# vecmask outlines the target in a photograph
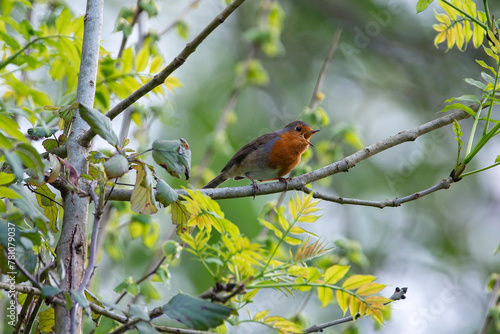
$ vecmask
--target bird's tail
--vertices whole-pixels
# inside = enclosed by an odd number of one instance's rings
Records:
[[[215,188],[219,186],[221,184],[225,182],[228,178],[224,175],[221,173],[202,188]]]

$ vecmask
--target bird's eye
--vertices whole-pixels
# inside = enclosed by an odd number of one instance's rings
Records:
[[[301,126],[298,126],[294,129],[297,129],[295,130],[299,132],[303,129],[302,128]]]

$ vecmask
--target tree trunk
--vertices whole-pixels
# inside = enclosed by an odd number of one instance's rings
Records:
[[[80,198],[77,194],[71,193],[62,194],[64,203],[63,226],[56,250],[59,268],[62,279],[60,288],[64,291],[77,290],[84,275],[87,255],[88,212],[89,202],[89,197]],[[103,17],[103,0],[88,0],[84,22],[84,34],[82,48],[81,62],[76,101],[93,107],[94,101],[101,32]],[[76,109],[72,129],[67,141],[68,162],[75,168],[79,175],[88,172],[88,162],[87,158],[90,146],[80,144],[79,140],[83,133],[89,129],[88,125],[81,117]],[[56,333],[71,333],[72,326],[71,321],[71,311],[60,305],[55,306],[55,325]],[[77,325],[72,327],[79,334],[82,330],[82,313],[80,308],[75,320]],[[80,186],[84,191],[87,187],[86,183],[80,182]]]

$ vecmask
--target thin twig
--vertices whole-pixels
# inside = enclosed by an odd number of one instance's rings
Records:
[[[165,34],[172,29],[188,14],[190,10],[196,6],[202,0],[191,0],[186,6],[172,23],[159,33],[160,37],[161,36]]]
[[[62,208],[64,208],[62,204],[46,195],[39,192],[35,190],[34,190],[32,186],[28,184],[26,184],[28,188],[31,192],[41,196],[53,202],[58,205]]]
[[[151,276],[155,274],[158,269],[165,260],[167,256],[163,256],[157,264],[151,271],[146,274],[135,283],[136,284],[140,284]],[[115,302],[117,305],[126,294],[127,292],[126,290],[122,292],[122,293],[117,299]]]
[[[405,203],[415,200],[439,190],[448,189],[452,183],[454,183],[453,179],[454,178],[450,177],[442,180],[435,185],[431,187],[426,189],[401,198],[390,199],[379,201],[373,201],[367,200],[346,198],[322,193],[316,191],[312,191],[309,187],[304,186],[301,190],[308,194],[313,193],[313,197],[316,198],[341,204],[347,204],[354,205],[375,207],[379,208],[392,207],[398,207]]]
[[[42,306],[44,299],[40,297],[38,297],[38,298],[35,305],[32,310],[30,316],[24,329],[24,333],[31,333],[31,329],[36,319],[36,317],[41,306]]]
[[[136,9],[129,28],[133,29],[134,25],[137,23],[139,16],[142,12],[143,10],[140,5],[140,0],[138,0],[136,5]],[[129,36],[124,33],[123,32],[123,37],[121,43],[117,57],[117,58],[121,58],[122,54],[124,50]]]
[[[87,286],[91,276],[94,271],[95,267],[96,253],[96,243],[97,237],[99,230],[99,224],[102,213],[102,207],[99,202],[99,198],[97,196],[95,192],[95,188],[97,184],[97,181],[93,181],[91,184],[90,192],[92,199],[94,202],[95,209],[93,227],[90,246],[89,249],[89,254],[88,265],[85,271],[84,276],[78,289],[79,292],[83,292]]]
[[[330,327],[340,324],[352,321],[354,320],[353,316],[349,316],[338,319],[325,323],[319,325],[315,325],[303,330],[303,334],[304,333],[323,332],[324,329]],[[396,288],[394,294],[388,299],[390,299],[394,301],[407,298],[405,296],[405,295],[407,291],[407,288]],[[354,317],[357,319],[359,318],[359,313]]]
[[[481,328],[479,332],[477,333],[482,334],[486,334],[488,328],[490,324],[493,319],[491,314],[490,312],[495,306],[498,302],[500,297],[499,298],[500,284],[500,274],[497,274],[497,278],[496,278],[494,287],[493,287],[486,311],[487,313],[485,319]]]
[[[34,295],[32,294],[28,294],[26,298],[22,307],[21,311],[18,316],[18,321],[16,325],[12,334],[18,334],[21,329],[22,325],[25,321],[28,310],[34,297]]]
[[[14,256],[13,261],[18,269],[20,270],[25,277],[27,277],[30,282],[32,282],[33,285],[38,288],[41,288],[41,286],[39,282],[20,264],[16,256],[15,258]],[[3,248],[4,255],[7,260],[8,257],[5,248]]]
[[[121,326],[116,329],[109,334],[120,334],[125,332],[132,328],[138,323],[144,320],[139,318],[138,318],[134,318],[129,320]],[[163,315],[163,307],[159,306],[161,307],[157,307],[150,312],[149,315],[150,320],[152,320],[162,315]]]
[[[316,108],[321,99],[319,95],[321,91],[328,66],[333,56],[339,41],[342,32],[342,28],[338,27],[335,33],[330,47],[319,74],[315,87],[313,91],[311,102],[309,107],[312,111]]]
[[[232,14],[245,0],[236,0],[230,4],[219,14],[189,43],[186,46],[164,69],[157,74],[148,82],[142,86],[126,98],[120,102],[107,113],[106,116],[113,119],[121,113],[128,107],[155,88],[163,84],[166,79],[178,68],[184,64],[187,59],[206,38]],[[96,134],[93,130],[89,130],[81,137],[80,142],[83,145],[87,146]]]

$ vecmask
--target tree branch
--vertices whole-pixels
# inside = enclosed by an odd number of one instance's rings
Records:
[[[167,256],[163,256],[154,268],[143,276],[142,278],[135,282],[135,284],[139,284],[141,283],[151,276],[155,274],[158,269],[165,260]],[[122,293],[117,299],[115,302],[117,305],[126,294],[127,292],[126,290],[122,292]]]
[[[305,185],[338,173],[347,171],[352,168],[358,163],[388,149],[408,141],[413,141],[420,136],[450,124],[455,120],[462,120],[470,117],[465,111],[457,110],[439,118],[416,127],[399,133],[369,146],[341,160],[316,170],[312,172],[300,175],[288,181],[288,190],[304,190]],[[253,196],[253,189],[250,185],[246,186],[206,189],[200,189],[200,191],[215,200]],[[282,182],[272,182],[260,184],[256,195],[263,195],[276,193],[285,191],[285,184]],[[126,201],[130,201],[131,190],[125,189],[114,189],[110,197],[111,200]],[[408,196],[396,201],[401,204],[417,198],[410,199]],[[187,192],[183,189],[175,191],[180,195],[187,196]],[[420,193],[420,198],[424,192],[426,194],[437,190],[430,188]],[[443,187],[447,184],[443,181],[434,187]],[[416,193],[410,196],[417,197]],[[358,204],[356,203],[343,203],[346,204]],[[381,206],[378,204],[373,206]]]
[[[115,118],[128,107],[155,88],[163,84],[167,77],[171,75],[176,69],[183,65],[187,59],[205,39],[209,35],[231,15],[245,0],[235,0],[230,4],[219,14],[189,43],[186,46],[164,69],[153,77],[154,78],[142,86],[129,96],[123,100],[110,110],[106,115],[111,119]],[[82,145],[87,146],[95,135],[95,131],[89,130],[82,137],[80,141]]]

